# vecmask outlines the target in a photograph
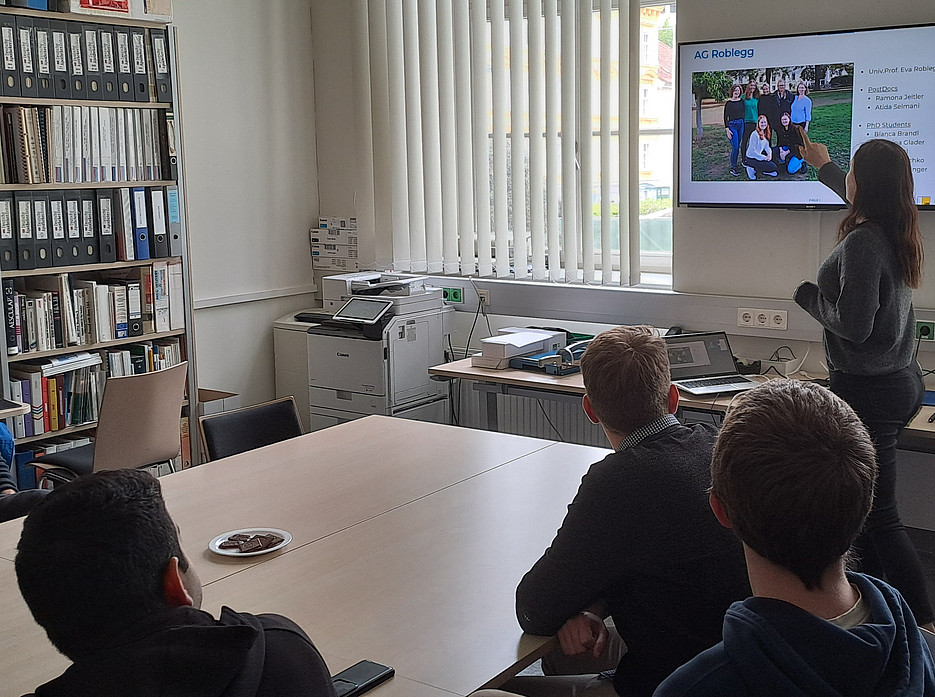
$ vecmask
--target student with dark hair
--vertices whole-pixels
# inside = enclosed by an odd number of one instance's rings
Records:
[[[769,83],[765,82],[760,85],[760,95],[758,99],[758,116],[766,116],[771,131],[774,132],[778,129],[780,115],[778,111],[778,104],[775,96],[771,91]]]
[[[536,635],[558,634],[561,650],[543,659],[544,676],[514,678],[504,689],[524,695],[602,695],[648,696],[672,670],[720,639],[720,621],[729,604],[749,593],[740,545],[713,517],[707,503],[710,455],[716,431],[709,425],[682,426],[673,415],[678,405],[678,391],[671,383],[666,342],[643,327],[619,327],[604,332],[592,341],[580,362],[586,391],[582,406],[591,422],[600,423],[615,452],[589,468],[552,544],[520,582],[516,595],[516,611],[522,629]],[[604,625],[607,615],[613,618],[619,638]],[[617,668],[612,680],[597,672]],[[621,656],[620,636],[627,651]]]
[[[745,108],[744,119],[744,128],[743,139],[741,145],[741,150],[746,151],[747,146],[750,135],[755,131],[759,114],[758,110],[759,106],[759,92],[755,80],[749,80],[745,87],[742,99]]]
[[[724,106],[724,124],[727,137],[731,144],[730,159],[730,173],[734,176],[739,176],[739,162],[741,142],[743,138],[745,106],[742,100],[742,89],[739,84],[735,84],[730,88],[729,97]]]
[[[181,550],[177,530],[166,509],[157,480],[137,469],[92,473],[55,489],[24,521],[15,564],[19,588],[37,623],[43,627],[54,646],[74,662],[62,675],[36,689],[36,697],[168,696],[269,697],[276,695],[335,696],[327,665],[306,634],[293,622],[278,615],[250,615],[223,608],[219,620],[200,610],[201,584]]]
[[[777,144],[774,150],[774,161],[779,168],[783,169],[789,174],[796,174],[807,170],[807,166],[801,158],[801,151],[802,141],[798,130],[791,122],[790,113],[782,113],[779,128],[776,132],[777,136]]]
[[[907,604],[895,589],[875,578],[845,571],[846,558],[872,504],[876,471],[874,445],[856,413],[842,400],[817,384],[774,379],[739,396],[725,418],[712,456],[710,504],[720,522],[742,540],[753,597],[731,606],[724,619],[723,642],[694,658],[662,683],[655,697],[700,697],[780,695],[923,696],[935,694],[935,671],[929,646],[935,637],[919,629]]]
[[[854,155],[847,175],[831,161],[827,148],[802,132],[806,161],[818,169],[819,179],[851,204],[838,229],[838,243],[818,270],[817,282],[802,281],[792,298],[823,326],[826,357],[830,375],[830,388],[852,406],[867,427],[876,445],[879,469],[874,505],[857,545],[862,571],[886,580],[902,592],[920,625],[935,630],[933,610],[928,595],[920,559],[901,521],[896,502],[896,452],[898,435],[919,409],[925,391],[921,371],[914,357],[915,327],[911,291],[921,283],[923,248],[915,200],[911,163],[906,152],[894,142],[877,139],[863,143]]]

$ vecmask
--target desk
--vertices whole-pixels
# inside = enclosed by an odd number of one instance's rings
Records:
[[[496,395],[501,394],[577,402],[585,392],[581,372],[565,376],[551,376],[543,372],[511,369],[499,370],[470,366],[471,358],[431,367],[429,373],[437,376],[471,381],[476,389],[486,393],[483,417],[489,430],[496,431],[498,426]],[[924,406],[900,435],[899,448],[924,452],[935,452],[935,423],[929,423],[928,419],[935,411],[935,407]],[[680,407],[711,412],[725,412],[734,395],[699,397],[680,391]],[[753,376],[761,380],[769,379],[763,376]]]
[[[365,658],[395,666],[398,677],[373,691],[375,697],[437,697],[466,694],[484,685],[498,684],[539,657],[552,642],[522,634],[512,609],[516,584],[552,539],[587,467],[607,454],[608,450],[374,416],[161,478],[169,509],[181,529],[183,547],[204,582],[204,608],[216,615],[222,603],[247,612],[277,612],[293,618],[306,629],[334,672]],[[0,580],[9,591],[0,618],[0,654],[13,670],[4,679],[4,693],[21,694],[60,673],[68,663],[50,646],[14,589],[12,553],[22,521],[0,524],[4,555],[0,562]],[[240,560],[207,554],[206,543],[218,532],[253,524],[281,527],[293,533],[293,542],[279,553]]]

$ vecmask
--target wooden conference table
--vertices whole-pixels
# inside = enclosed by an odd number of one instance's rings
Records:
[[[551,646],[548,639],[523,635],[514,618],[514,590],[520,578],[548,546],[587,467],[607,454],[607,450],[509,435],[373,416],[161,478],[168,509],[180,528],[183,548],[204,583],[204,609],[216,615],[223,604],[245,612],[278,612],[295,620],[310,634],[334,673],[364,658],[396,667],[397,677],[373,691],[375,697],[465,695],[483,686],[495,686],[533,661]],[[12,561],[22,521],[0,524],[0,582],[7,590],[0,618],[0,651],[5,667],[3,694],[19,695],[60,673],[68,664],[50,645],[16,592]],[[208,541],[223,532],[254,525],[288,529],[294,541],[278,553],[245,559],[222,558],[206,550]]]
[[[498,370],[471,366],[471,358],[431,367],[429,373],[436,376],[472,381],[476,389],[485,393],[485,397],[482,401],[487,430],[497,431],[498,419],[496,396],[502,394],[553,399],[558,401],[579,402],[585,391],[581,372],[565,376],[551,376],[542,371],[532,371],[513,369]],[[926,452],[935,452],[935,424],[927,421],[935,412],[935,407],[925,405],[901,434],[899,447]],[[680,390],[680,408],[714,412],[724,412],[734,395],[698,397]],[[763,381],[768,380],[763,376],[756,376]]]

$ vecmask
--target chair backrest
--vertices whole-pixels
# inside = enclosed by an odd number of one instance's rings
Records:
[[[303,429],[294,398],[290,396],[280,399],[199,418],[199,426],[208,459],[213,460],[233,455],[295,437],[303,434]]]
[[[170,368],[141,374],[108,378],[105,384],[94,446],[93,471],[140,467],[173,459],[180,452],[180,419],[185,390],[188,362],[183,362]]]

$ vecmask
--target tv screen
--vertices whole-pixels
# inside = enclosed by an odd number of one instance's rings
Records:
[[[798,158],[795,123],[806,129],[810,140],[827,144],[832,160],[846,170],[853,152],[866,140],[882,137],[899,143],[908,153],[912,161],[917,205],[932,206],[935,192],[935,25],[680,44],[677,117],[679,203],[688,205],[832,208],[844,206],[840,198],[817,180],[817,172]]]

